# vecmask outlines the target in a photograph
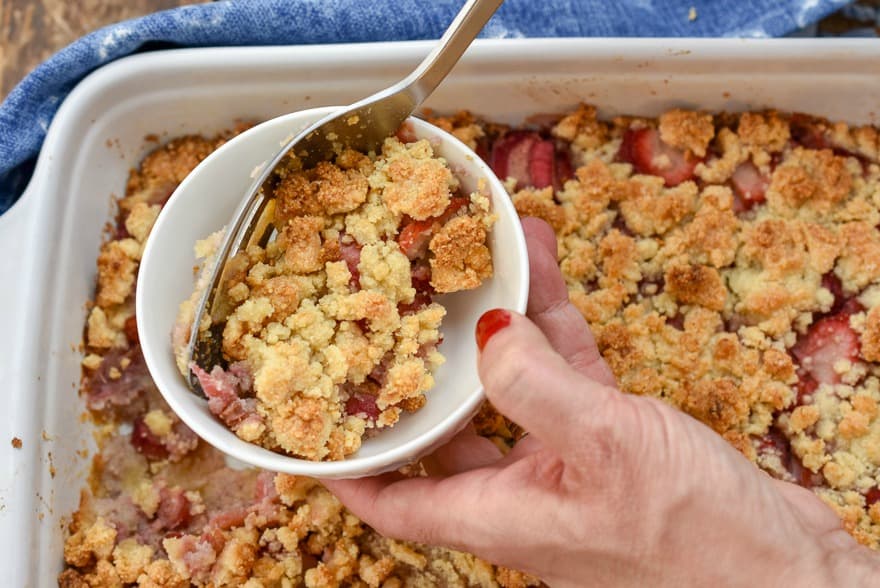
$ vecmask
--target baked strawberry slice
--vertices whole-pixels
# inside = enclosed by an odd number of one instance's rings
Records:
[[[823,318],[812,325],[804,336],[800,338],[791,351],[803,372],[818,384],[837,384],[841,382],[840,375],[834,369],[835,364],[841,360],[856,361],[859,355],[860,345],[858,334],[850,327],[850,313],[842,312],[837,314]]]
[[[128,238],[132,236],[128,231],[123,222],[118,222],[113,235],[113,240],[120,240]]]
[[[861,166],[863,175],[867,175],[872,161],[861,154],[842,147],[834,142],[825,124],[808,115],[796,113],[791,116],[790,125],[791,142],[809,149],[831,149],[835,156],[847,158],[851,157],[857,159]]]
[[[797,406],[803,405],[807,402],[807,398],[811,396],[818,387],[818,383],[806,369],[799,367],[796,371],[798,380],[795,386],[797,394],[795,404]]]
[[[274,483],[275,473],[267,471],[261,471],[256,480],[255,493],[255,498],[257,502],[271,502],[277,500],[278,494]]]
[[[658,130],[653,128],[628,129],[624,134],[617,157],[621,160],[632,164],[637,173],[659,176],[663,178],[667,187],[675,186],[693,177],[693,172],[699,160],[678,149],[670,146],[662,141]]]
[[[215,519],[211,519],[206,527],[204,531],[195,544],[197,550],[202,546],[210,546],[214,554],[220,553],[225,545],[227,540],[226,536],[221,529],[216,524]],[[185,536],[185,541],[191,544],[196,541],[194,536]]]
[[[791,477],[788,481],[792,481],[804,487],[809,488],[823,485],[824,479],[821,473],[816,473],[803,466],[801,461],[791,450],[790,442],[782,433],[775,429],[770,429],[759,442],[757,449],[758,453],[765,455],[772,455],[778,458],[781,465]],[[784,472],[774,472],[777,476]]]
[[[160,499],[154,524],[159,530],[171,531],[183,528],[187,526],[191,519],[191,504],[184,491],[180,488],[162,488],[159,493]]]
[[[830,313],[835,314],[840,311],[845,301],[844,297],[842,284],[839,278],[832,272],[828,272],[822,276],[821,285],[825,288],[830,291],[834,298],[834,302],[830,311]]]
[[[812,116],[800,113],[793,113],[789,123],[791,140],[795,143],[809,149],[825,149],[831,146],[822,129],[818,126],[817,122]]]
[[[210,535],[211,531],[218,530],[224,530],[243,525],[246,518],[249,513],[248,507],[243,506],[239,506],[212,516],[209,520],[205,527],[206,531],[202,537],[213,545],[216,544],[218,537]],[[221,539],[220,544],[221,546],[225,541]]]
[[[136,317],[132,315],[125,320],[123,327],[123,331],[128,341],[131,346],[137,346],[139,343],[139,337],[137,327]]]
[[[450,200],[449,204],[442,214],[440,215],[439,220],[440,224],[444,224],[458,213],[458,211],[467,206],[470,202],[470,198],[462,196],[453,196]]]
[[[514,178],[516,182],[515,189],[519,190],[528,186],[540,189],[550,187],[559,190],[564,182],[573,176],[572,164],[566,149],[557,149],[557,144],[552,140],[543,138],[539,133],[531,131],[511,131],[494,142],[489,159],[490,166],[500,179]]]
[[[407,121],[402,124],[401,125],[396,132],[395,135],[398,140],[403,143],[412,143],[418,140],[415,134],[415,131],[411,123]]]
[[[377,397],[368,393],[356,392],[347,400],[345,410],[348,415],[358,416],[367,420],[374,421],[379,417],[380,411],[376,403]]]
[[[403,315],[415,313],[427,307],[432,301],[432,297],[435,292],[430,283],[431,275],[430,267],[426,261],[420,260],[412,265],[411,272],[411,282],[413,287],[416,291],[413,301],[409,303],[398,303],[398,310],[399,314]]]
[[[429,262],[426,260],[421,260],[411,265],[411,276],[412,286],[417,290],[424,290],[433,293],[433,289],[430,285],[431,273]]]
[[[516,189],[526,186],[531,184],[530,162],[533,145],[543,140],[537,133],[529,131],[513,131],[504,135],[494,143],[490,156],[490,166],[498,177],[503,181],[510,177],[516,179]]]
[[[566,182],[574,177],[573,165],[571,161],[571,152],[566,148],[558,148],[556,151],[556,174],[554,186],[555,189],[559,190]]]
[[[457,196],[450,199],[450,203],[441,215],[419,221],[411,220],[404,225],[398,236],[398,244],[402,252],[411,260],[422,258],[427,252],[429,243],[435,231],[449,220],[460,210],[468,205],[470,200],[464,197]]]
[[[752,162],[746,161],[738,166],[732,175],[731,180],[735,197],[733,207],[735,213],[745,212],[751,209],[756,205],[764,202],[766,198],[766,192],[770,179],[763,175]]]
[[[398,244],[400,249],[411,261],[424,256],[428,249],[429,243],[433,235],[433,226],[436,221],[434,218],[421,221],[413,221],[403,227],[398,237]]]
[[[360,276],[358,267],[360,262],[361,248],[355,241],[351,243],[340,243],[340,254],[342,258],[346,263],[351,275],[350,286],[356,290],[360,288],[359,280]]]
[[[539,189],[556,185],[556,157],[555,146],[553,142],[548,140],[536,140],[532,145],[529,152],[528,171],[529,179],[528,184]]]
[[[482,160],[488,164],[490,160],[490,142],[489,138],[485,136],[477,140],[477,144],[474,150],[477,156]]]
[[[825,288],[830,291],[834,298],[832,306],[825,315],[831,315],[844,314],[849,315],[856,314],[864,310],[864,308],[856,297],[848,297],[844,294],[842,284],[839,278],[832,272],[828,272],[822,276],[821,285]]]
[[[133,422],[133,426],[130,438],[130,442],[137,452],[145,456],[148,460],[157,461],[167,459],[169,455],[168,451],[160,437],[153,433],[144,420],[143,416],[138,416]]]

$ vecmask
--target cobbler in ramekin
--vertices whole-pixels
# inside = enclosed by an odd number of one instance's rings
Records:
[[[186,347],[196,305],[204,290],[204,276],[190,299],[183,303],[174,336],[180,372],[194,371],[209,401],[209,409],[242,439],[285,454],[311,460],[341,460],[359,450],[363,438],[397,422],[402,412],[419,411],[434,383],[433,374],[445,358],[437,351],[445,309],[433,296],[476,288],[492,275],[492,261],[487,241],[493,222],[489,199],[480,193],[462,194],[458,181],[443,158],[436,157],[428,140],[405,142],[393,137],[386,139],[380,153],[370,156],[347,149],[333,160],[302,171],[297,157],[287,156],[262,188],[270,194],[272,221],[278,235],[264,246],[253,245],[228,262],[219,303],[225,307],[223,324],[202,323],[202,332],[222,327],[222,353],[226,364],[209,370],[187,364]],[[216,263],[210,258],[222,233],[197,244],[207,270]]]

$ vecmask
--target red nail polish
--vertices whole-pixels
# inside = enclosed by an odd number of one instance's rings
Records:
[[[495,309],[485,312],[479,319],[476,326],[475,333],[477,345],[481,352],[485,345],[492,336],[502,329],[508,326],[511,321],[511,315],[509,311],[502,309]]]

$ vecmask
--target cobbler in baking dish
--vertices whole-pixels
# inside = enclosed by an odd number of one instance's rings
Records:
[[[880,408],[880,138],[873,127],[850,127],[804,116],[765,112],[725,115],[673,110],[655,119],[627,118],[599,121],[593,108],[584,105],[547,128],[511,129],[464,114],[431,120],[470,144],[505,179],[519,213],[545,219],[557,232],[560,263],[572,300],[590,323],[603,354],[625,392],[659,397],[707,424],[770,475],[810,488],[835,510],[858,541],[876,550],[880,536]],[[104,245],[99,260],[98,291],[88,324],[83,393],[93,414],[103,422],[103,448],[66,543],[62,586],[108,585],[181,586],[192,585],[527,586],[539,581],[455,551],[394,541],[378,535],[345,510],[319,483],[308,479],[226,467],[215,450],[198,441],[159,398],[140,357],[131,308],[140,247],[168,189],[222,140],[188,137],[155,151],[132,176],[115,238]],[[519,430],[486,406],[476,421],[478,430],[506,448],[515,443]]]
[[[310,170],[302,170],[298,158],[288,155],[263,188],[274,195],[272,214],[277,237],[264,247],[255,244],[229,262],[221,300],[228,309],[224,325],[201,321],[202,332],[222,327],[222,351],[228,366],[214,366],[210,372],[188,363],[186,350],[195,308],[205,288],[203,283],[182,306],[174,337],[179,369],[185,377],[192,369],[208,398],[210,410],[242,439],[288,455],[313,460],[339,460],[359,450],[363,437],[396,423],[402,411],[413,412],[422,407],[443,357],[437,350],[445,308],[431,299],[435,295],[476,288],[493,273],[487,238],[495,216],[490,213],[489,199],[482,193],[460,194],[458,179],[426,140],[404,142],[392,136],[386,139],[379,154],[367,155],[348,150]],[[203,257],[218,246],[221,232],[196,247]]]

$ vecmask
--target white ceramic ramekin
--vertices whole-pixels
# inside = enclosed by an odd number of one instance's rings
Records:
[[[283,455],[240,439],[209,411],[207,401],[191,392],[177,368],[170,339],[181,301],[188,299],[194,287],[192,269],[197,262],[191,249],[195,242],[226,226],[253,181],[251,175],[256,166],[270,159],[288,139],[333,111],[334,107],[305,110],[267,121],[230,140],[207,158],[186,178],[164,207],[148,239],[138,275],[136,304],[139,338],[146,363],[156,383],[169,405],[200,437],[227,454],[245,463],[273,471],[320,478],[353,478],[379,474],[399,468],[448,441],[469,422],[484,398],[477,370],[474,328],[480,315],[493,308],[505,308],[525,313],[528,291],[528,260],[523,233],[515,210],[505,190],[488,166],[455,137],[424,121],[412,118],[407,122],[415,139],[428,139],[437,155],[444,158],[459,180],[464,195],[479,191],[490,199],[497,219],[488,238],[493,257],[494,275],[477,289],[446,295],[438,300],[448,309],[441,330],[444,339],[440,349],[448,361],[435,372],[436,386],[426,394],[427,402],[418,412],[403,415],[397,424],[365,440],[359,451],[343,460],[316,462]]]

